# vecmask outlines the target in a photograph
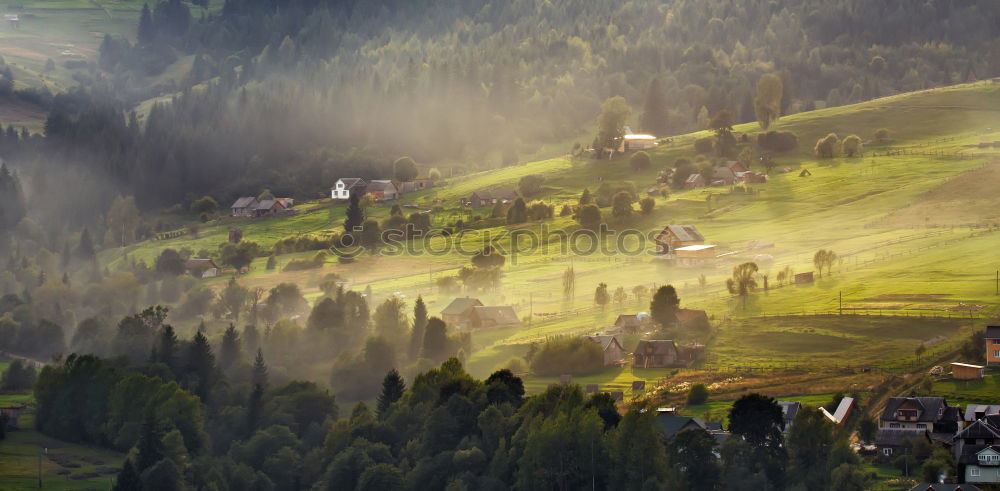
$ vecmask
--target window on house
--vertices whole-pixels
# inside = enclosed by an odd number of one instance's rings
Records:
[[[970,476],[973,477],[979,477],[980,475],[980,470],[978,467],[974,466],[970,466]]]
[[[901,425],[898,423],[890,423],[889,426],[889,428],[901,428]]]
[[[995,351],[994,353],[994,357],[996,357],[1000,358],[1000,351]]]
[[[883,448],[883,454],[886,456],[891,456],[892,452],[892,448]]]

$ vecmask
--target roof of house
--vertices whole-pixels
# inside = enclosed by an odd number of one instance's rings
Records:
[[[963,420],[971,422],[977,419],[976,414],[981,412],[984,416],[989,415],[993,415],[1000,414],[1000,405],[992,405],[970,404],[966,406],[966,408]]]
[[[284,208],[288,208],[292,206],[294,202],[294,198],[281,198],[279,197],[274,199],[281,204]]]
[[[970,368],[980,369],[984,369],[985,367],[986,366],[969,364],[957,362],[953,362],[952,361],[951,366],[956,366]]]
[[[641,324],[641,322],[636,314],[621,314],[616,318],[615,325],[618,326],[637,326]]]
[[[663,432],[665,438],[670,439],[682,430],[690,428],[698,428],[705,429],[705,425],[700,419],[691,417],[678,416],[666,413],[661,413],[656,415],[656,420]]]
[[[881,446],[897,446],[901,445],[907,440],[922,437],[928,437],[928,433],[926,429],[912,428],[883,428],[878,431],[876,438],[876,445]]]
[[[717,245],[705,244],[700,244],[698,245],[692,245],[680,247],[675,249],[677,251],[697,251],[715,248]]]
[[[985,418],[974,421],[954,435],[953,440],[966,439],[1000,439],[1000,428],[995,427],[995,418]]]
[[[795,416],[802,406],[800,402],[794,401],[778,401],[777,403],[782,409],[783,418],[787,424],[794,420]]]
[[[618,348],[621,349],[621,345],[617,340],[615,336],[603,335],[587,335],[586,338],[597,343],[601,345],[603,351],[608,351],[612,347],[617,345]]]
[[[441,315],[462,315],[474,307],[483,305],[479,299],[468,297],[464,297],[460,298],[455,298],[446,308],[441,311]]]
[[[191,258],[185,261],[185,269],[190,270],[201,269],[214,268],[218,269],[218,267],[211,258]]]
[[[713,179],[734,179],[735,175],[734,171],[728,167],[715,167],[713,171]]]
[[[727,161],[727,166],[732,172],[737,173],[742,173],[749,172],[748,168],[738,161]]]
[[[647,134],[627,134],[623,136],[624,140],[655,140],[656,138],[655,136]]]
[[[240,208],[246,208],[254,206],[257,202],[257,199],[254,197],[240,197],[235,201],[231,207],[235,209]]]
[[[635,353],[639,353],[655,355],[665,355],[677,352],[676,351],[676,346],[673,340],[640,340],[635,349]]]
[[[987,326],[985,334],[985,339],[1000,339],[1000,326]]]
[[[373,180],[368,183],[366,188],[368,192],[377,191],[397,191],[396,185],[389,180]]]
[[[481,320],[490,320],[498,324],[517,324],[520,322],[516,313],[512,306],[473,306],[473,314]]]
[[[661,235],[669,231],[681,241],[704,241],[705,239],[703,235],[699,232],[695,226],[691,225],[667,225],[661,233]]]
[[[910,491],[982,491],[982,489],[974,485],[966,483],[962,484],[923,483],[922,483],[910,488]]]
[[[361,178],[340,178],[339,181],[343,182],[345,189],[351,189],[358,185],[364,186],[367,183]]]
[[[895,413],[900,406],[907,402],[915,403],[921,411],[917,422],[936,422],[943,416],[947,403],[943,397],[890,397],[882,414],[881,419],[886,421],[891,420],[895,420]]]
[[[275,205],[283,209],[284,207],[280,202],[275,199],[269,199],[265,200],[261,200],[257,202],[253,209],[258,210],[269,210],[275,207]]]
[[[699,181],[700,180],[704,181],[704,177],[699,173],[693,173],[689,175],[685,181],[687,183],[695,183]]]

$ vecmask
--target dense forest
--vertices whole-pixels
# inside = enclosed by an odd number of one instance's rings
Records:
[[[617,95],[627,100],[626,120],[633,128],[664,136],[706,127],[711,117],[726,109],[737,123],[755,120],[755,87],[763,74],[779,77],[780,115],[855,102],[891,94],[1000,74],[1000,6],[990,0],[884,3],[873,0],[691,1],[565,2],[512,1],[388,2],[227,0],[221,11],[209,12],[176,0],[164,0],[145,9],[134,40],[105,37],[97,70],[80,77],[80,89],[52,97],[44,134],[32,137],[8,127],[0,144],[0,154],[21,171],[33,193],[72,182],[80,189],[65,207],[107,209],[114,195],[134,196],[142,209],[190,202],[190,197],[211,194],[221,202],[265,188],[301,199],[318,195],[338,176],[385,177],[395,156],[410,155],[424,165],[443,165],[456,172],[511,164],[549,144],[590,146],[601,102]],[[151,78],[187,59],[191,70],[180,79]]]

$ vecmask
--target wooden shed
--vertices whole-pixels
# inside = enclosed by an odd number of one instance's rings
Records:
[[[985,367],[980,365],[977,365],[955,362],[951,363],[951,365],[953,378],[957,380],[970,380],[983,378]]]

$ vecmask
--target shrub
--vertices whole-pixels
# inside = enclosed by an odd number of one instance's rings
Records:
[[[631,156],[629,161],[632,169],[637,172],[642,171],[648,169],[651,165],[651,160],[649,156],[646,152],[642,151],[638,151]]]
[[[531,359],[531,370],[535,375],[544,376],[552,376],[565,374],[578,375],[587,375],[597,373],[603,370],[603,353],[601,345],[583,337],[553,338],[541,346]]]
[[[789,151],[797,147],[798,142],[797,135],[788,131],[776,131],[772,130],[757,136],[757,146],[764,150],[775,152],[780,152]]]
[[[691,386],[687,396],[687,405],[699,405],[707,402],[709,394],[708,390],[704,384],[699,383]]]
[[[553,218],[554,214],[554,206],[545,204],[544,202],[534,202],[528,210],[529,217],[533,220],[540,220]]]
[[[530,174],[521,178],[518,184],[518,190],[522,196],[529,197],[536,195],[540,192],[545,181],[545,177],[537,174]]]
[[[191,212],[195,214],[214,214],[218,209],[218,203],[210,196],[205,196],[199,199],[198,199],[191,203],[190,208]]]
[[[299,259],[293,260],[286,264],[282,271],[288,272],[289,271],[298,271],[310,269],[314,269],[322,267],[325,263],[327,256],[326,252],[321,251],[310,259]]]
[[[641,213],[645,215],[650,214],[653,210],[655,206],[655,200],[651,197],[647,197],[640,200],[640,209]]]
[[[816,156],[822,158],[830,158],[834,157],[836,147],[839,141],[837,135],[832,132],[825,137],[818,140],[814,148]]]
[[[602,220],[601,213],[597,206],[592,204],[590,204],[582,207],[579,211],[577,219],[580,225],[584,228],[592,230],[597,230],[600,226]]]
[[[842,141],[842,153],[848,157],[853,157],[861,155],[863,145],[860,138],[856,135],[850,135]]]
[[[702,154],[707,154],[712,152],[714,145],[714,137],[709,136],[697,139],[694,144],[694,148],[697,153]]]
[[[560,214],[561,217],[570,216],[573,214],[573,210],[571,206],[567,204],[564,204],[561,209]]]
[[[890,131],[886,128],[878,128],[874,133],[874,140],[880,143],[886,142],[890,137]]]

